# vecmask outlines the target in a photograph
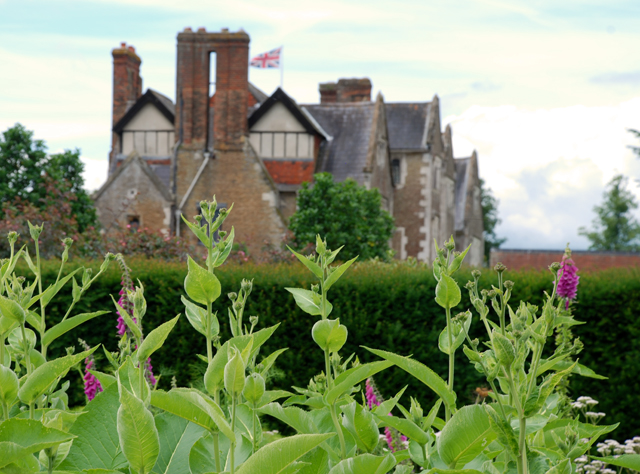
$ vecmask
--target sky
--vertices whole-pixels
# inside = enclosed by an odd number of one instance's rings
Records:
[[[386,101],[430,101],[436,93],[440,99],[443,125],[451,124],[455,157],[464,157],[477,149],[481,176],[499,200],[498,236],[508,238],[503,248],[562,249],[568,241],[575,250],[586,249],[590,243],[577,233],[580,226],[591,227],[594,206],[601,202],[606,185],[618,172],[630,177],[629,187],[640,199],[640,161],[628,147],[640,143],[627,130],[640,128],[640,31],[637,27],[640,5],[637,0],[576,1],[568,0],[464,0],[326,1],[112,0],[0,0],[0,132],[19,122],[46,141],[51,152],[79,147],[85,167],[86,188],[96,190],[106,179],[111,123],[112,75],[111,50],[123,42],[134,45],[142,60],[143,85],[175,98],[176,34],[187,26],[211,31],[244,29],[251,37],[251,56],[283,45],[284,90],[300,103],[318,102],[317,84],[345,77],[370,77],[374,95],[381,91]],[[250,69],[250,80],[269,95],[280,83],[280,71]]]

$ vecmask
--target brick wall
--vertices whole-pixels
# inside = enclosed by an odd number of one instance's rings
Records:
[[[300,184],[303,182],[311,182],[313,178],[313,174],[315,169],[315,162],[313,161],[273,160],[263,159],[263,162],[266,168],[275,182],[282,184]]]
[[[338,102],[342,103],[351,102],[370,102],[372,85],[370,79],[366,78],[358,79],[341,79],[336,83],[332,82],[319,84],[320,100],[321,103],[333,103]]]
[[[550,264],[554,262],[560,262],[565,250],[513,250],[493,249],[491,253],[490,264],[492,267],[498,262],[503,263],[507,268],[512,270],[527,269],[536,269],[540,270],[547,269]],[[572,251],[572,257],[580,271],[594,271],[620,267],[640,267],[640,254],[636,253],[611,252]]]
[[[216,52],[216,87],[214,117],[214,148],[219,149],[242,149],[242,138],[247,134],[249,36],[243,31],[232,33],[227,30],[217,33],[206,32],[203,28],[194,33],[189,27],[178,35],[177,58],[176,129],[184,144],[204,147],[207,139],[210,71],[210,52]]]

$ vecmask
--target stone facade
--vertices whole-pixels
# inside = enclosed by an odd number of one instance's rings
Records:
[[[180,215],[191,217],[199,212],[199,202],[215,194],[220,207],[235,206],[224,226],[236,226],[236,240],[247,244],[253,252],[267,242],[277,244],[284,235],[289,217],[295,212],[297,192],[303,182],[311,181],[316,172],[330,172],[338,182],[350,177],[370,189],[379,189],[384,207],[395,217],[397,230],[391,242],[399,258],[413,257],[426,262],[434,260],[433,239],[442,242],[455,233],[460,250],[472,243],[469,264],[482,264],[482,215],[477,213],[479,202],[478,157],[454,160],[450,127],[442,133],[438,97],[423,103],[386,103],[381,93],[372,101],[369,78],[344,79],[319,85],[320,104],[298,104],[280,88],[269,97],[248,82],[249,36],[244,32],[209,32],[187,28],[177,38],[176,103],[152,89],[141,95],[140,60],[131,46],[113,49],[114,67],[113,141],[110,156],[110,178],[96,195],[96,204],[104,229],[134,221],[146,227],[178,235],[186,233]],[[138,200],[125,219],[109,211],[133,191]],[[215,94],[211,94],[210,62],[216,58]]]

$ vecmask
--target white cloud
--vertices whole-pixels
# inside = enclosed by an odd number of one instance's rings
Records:
[[[619,173],[640,179],[640,161],[627,146],[639,143],[626,129],[640,129],[640,97],[611,107],[591,107],[579,106],[549,109],[527,110],[512,106],[492,107],[472,107],[460,115],[447,117],[444,122],[452,125],[454,150],[457,156],[466,156],[474,149],[478,150],[480,173],[500,201],[499,214],[503,221],[496,231],[509,239],[505,247],[518,248],[560,248],[570,240],[576,249],[588,247],[588,241],[577,234],[579,226],[590,226],[593,217],[592,206],[600,203],[605,185],[615,175]],[[640,191],[635,183],[631,183],[632,190],[640,201]]]

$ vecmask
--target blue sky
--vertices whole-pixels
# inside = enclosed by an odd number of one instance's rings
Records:
[[[51,150],[80,147],[87,169],[87,186],[95,190],[106,177],[111,101],[111,49],[123,41],[135,46],[142,59],[144,86],[175,96],[175,36],[185,27],[245,29],[251,36],[251,54],[257,54],[284,44],[284,89],[300,102],[318,102],[317,84],[343,77],[369,77],[387,101],[426,101],[439,94],[444,122],[453,125],[454,153],[461,158],[477,148],[480,159],[480,172],[500,200],[500,235],[508,238],[505,248],[561,248],[570,240],[574,248],[586,248],[587,242],[576,234],[579,225],[589,225],[605,184],[618,171],[640,179],[640,163],[626,147],[635,141],[625,129],[640,128],[640,31],[637,27],[640,1],[507,1],[499,0],[407,1],[270,1],[80,0],[0,0],[0,131],[19,121],[48,143]],[[269,94],[279,84],[279,72],[251,69],[250,79]]]

